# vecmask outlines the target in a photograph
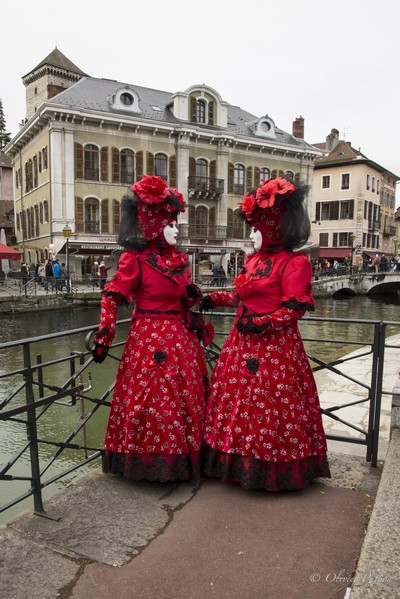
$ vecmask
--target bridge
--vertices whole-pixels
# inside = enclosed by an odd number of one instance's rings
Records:
[[[376,273],[368,272],[330,276],[330,275],[320,277],[318,280],[313,279],[314,297],[326,297],[343,294],[366,295],[374,295],[390,293],[395,293],[400,291],[400,270],[393,272],[380,272]]]

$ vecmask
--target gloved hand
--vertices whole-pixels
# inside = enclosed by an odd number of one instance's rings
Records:
[[[106,359],[109,349],[109,348],[99,343],[95,343],[95,345],[92,354],[94,363],[101,363]]]
[[[236,326],[237,330],[241,333],[251,333],[258,334],[264,331],[267,325],[261,324],[256,324],[253,319],[252,315],[247,316],[243,316],[237,321]]]
[[[199,299],[200,299],[201,295],[201,291],[197,285],[193,283],[190,284],[186,286],[186,291],[187,297],[194,300]]]
[[[201,300],[200,305],[200,310],[203,311],[207,311],[212,310],[215,306],[214,302],[211,298],[211,297],[207,295]]]

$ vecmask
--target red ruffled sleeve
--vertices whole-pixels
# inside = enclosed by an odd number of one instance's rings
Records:
[[[314,310],[315,301],[313,297],[312,282],[312,269],[310,261],[304,254],[299,253],[294,255],[285,268],[282,279],[282,291],[283,295],[281,301],[281,305],[297,310],[305,311],[310,310]]]

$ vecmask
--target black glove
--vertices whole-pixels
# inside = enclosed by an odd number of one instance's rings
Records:
[[[236,326],[237,330],[241,333],[251,333],[258,334],[264,331],[266,327],[264,324],[260,325],[255,324],[251,315],[243,316],[237,321]]]
[[[195,300],[200,298],[201,296],[201,292],[197,285],[193,283],[186,286],[186,293],[188,298]]]
[[[214,302],[211,298],[211,297],[207,295],[201,300],[200,305],[200,310],[203,311],[207,311],[212,310],[215,306]]]
[[[95,343],[95,345],[92,354],[94,363],[101,363],[106,359],[109,349],[109,348],[99,343]]]

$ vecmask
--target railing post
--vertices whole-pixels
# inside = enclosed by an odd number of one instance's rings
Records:
[[[375,325],[371,380],[371,391],[368,436],[367,453],[367,461],[370,461],[372,467],[377,467],[379,435],[383,377],[384,367],[385,339],[385,332],[386,326],[381,322]]]
[[[38,446],[36,418],[36,413],[34,405],[34,399],[32,373],[31,363],[30,348],[28,343],[23,345],[23,356],[25,372],[25,390],[27,409],[27,437],[29,442],[32,482],[32,489],[34,501],[34,514],[44,515],[41,487],[40,464]]]

